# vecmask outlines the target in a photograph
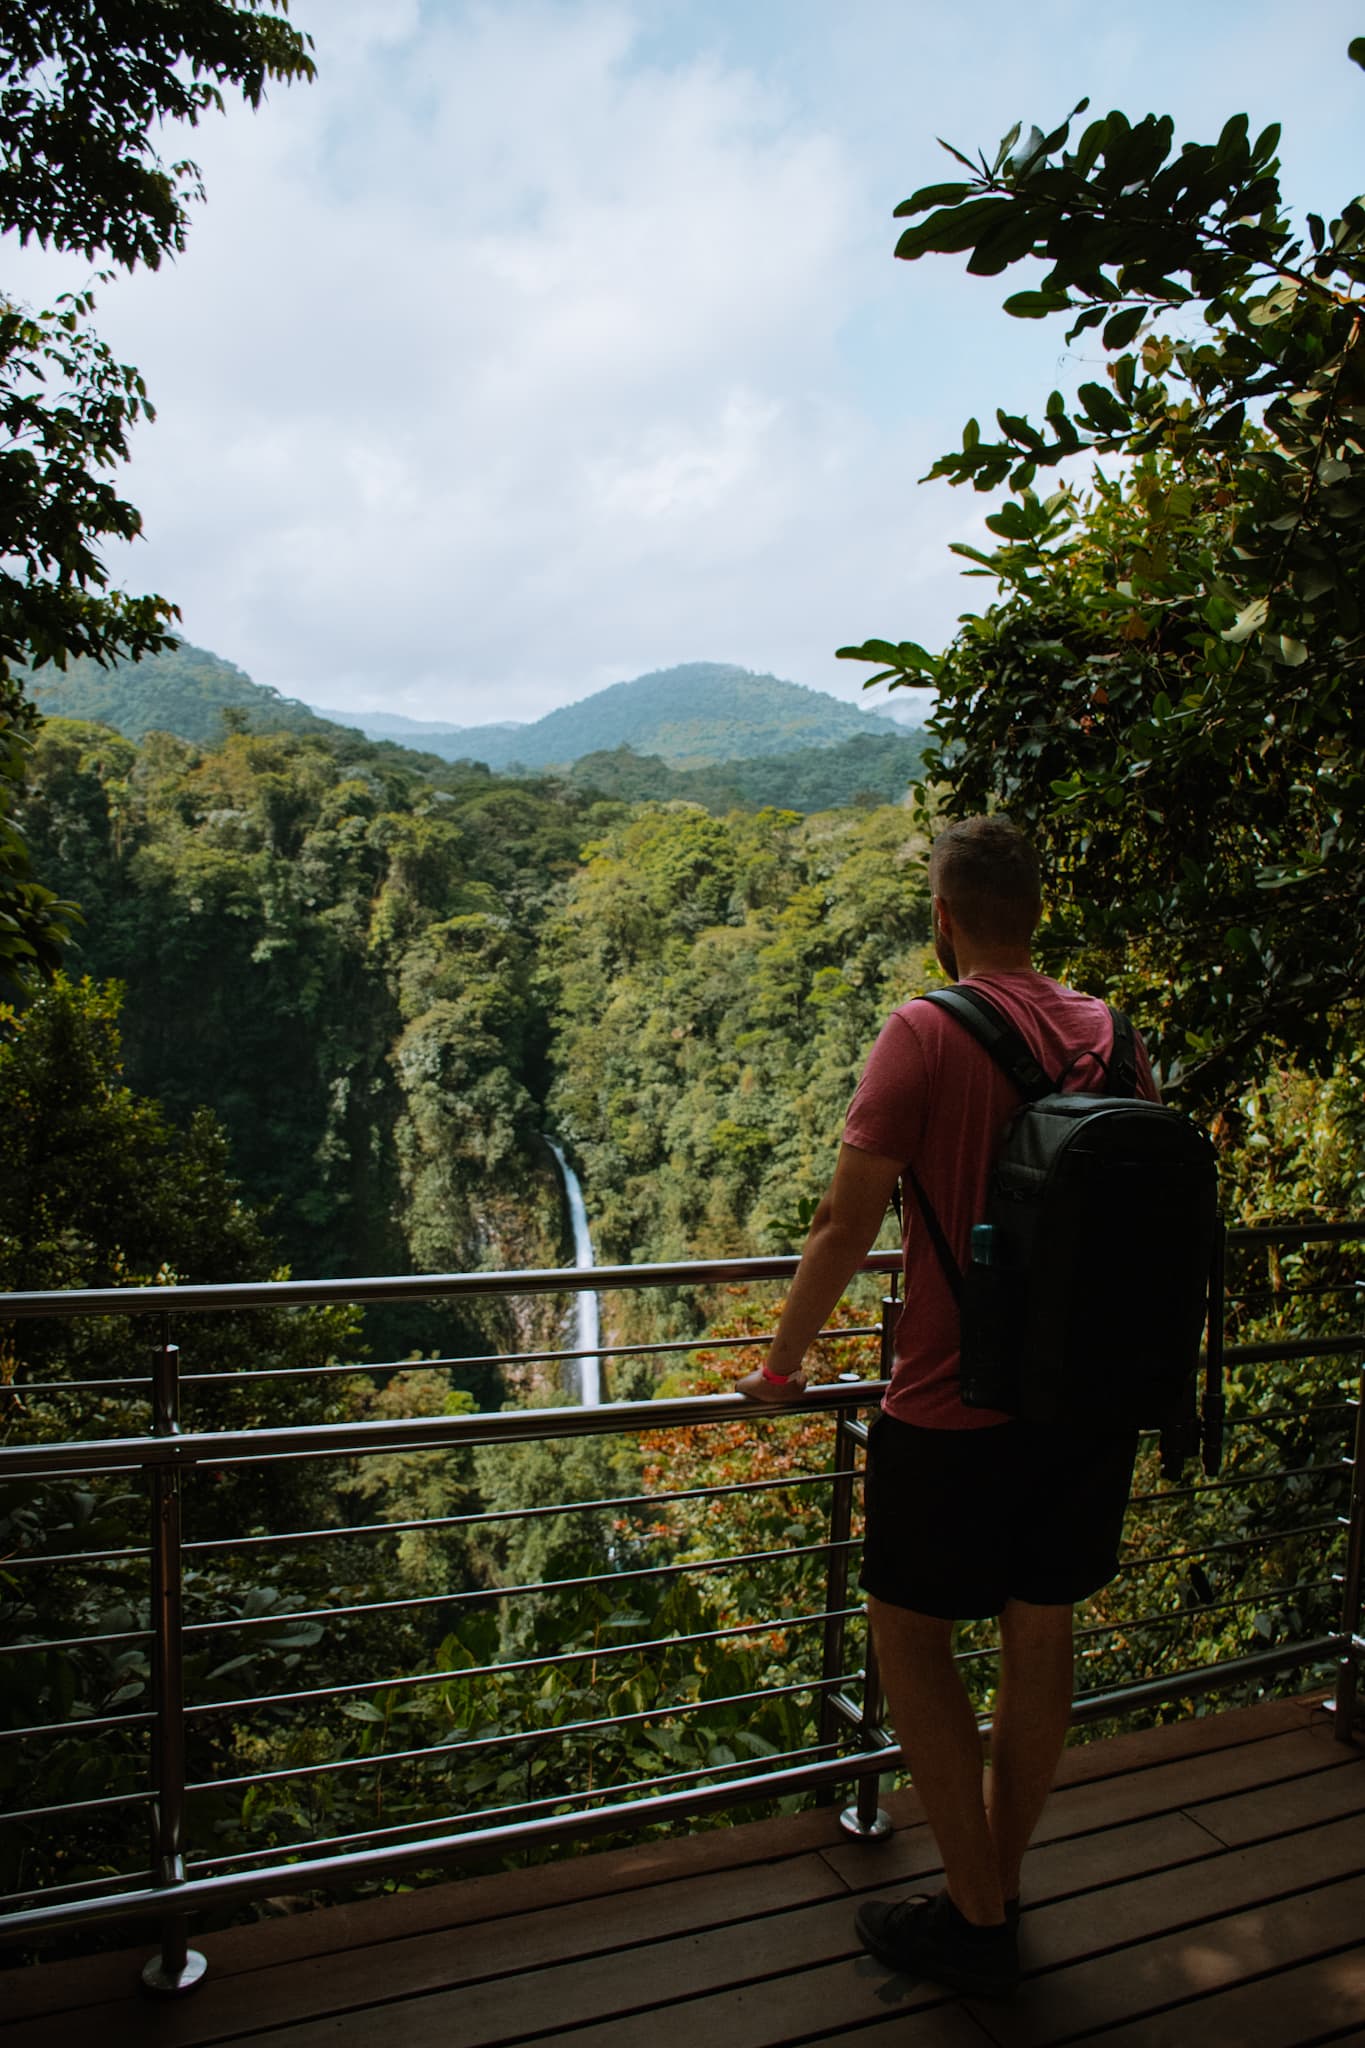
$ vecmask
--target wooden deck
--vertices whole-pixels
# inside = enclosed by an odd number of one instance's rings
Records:
[[[143,1950],[0,1976],[6,2048],[190,2048],[249,2043],[255,2048],[475,2048],[561,2042],[578,2048],[774,2048],[805,2042],[865,2048],[1029,2048],[1099,2039],[1106,2048],[1299,2048],[1326,2041],[1365,2044],[1365,1749],[1336,1742],[1327,1716],[1306,1700],[1217,1715],[1069,1751],[1026,1869],[1021,1939],[1026,1979],[1010,2005],[977,2005],[892,1976],[858,1949],[852,1902],[936,1875],[933,1848],[911,1792],[894,1795],[895,1835],[878,1846],[849,1841],[826,1811],[578,1858],[371,1903],[303,1913],[205,1937],[211,1977],[184,2001],[152,2002],[135,1988]]]

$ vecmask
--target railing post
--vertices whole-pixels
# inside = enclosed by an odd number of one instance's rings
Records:
[[[1224,1447],[1226,1407],[1224,1367],[1226,1310],[1226,1225],[1220,1216],[1216,1224],[1214,1249],[1210,1277],[1205,1364],[1205,1379],[1200,1434],[1201,1462],[1205,1477],[1216,1478],[1221,1468]]]
[[[888,1745],[882,1722],[882,1688],[879,1667],[869,1616],[867,1624],[861,1701],[856,1725],[860,1746],[865,1753]],[[854,1801],[840,1812],[840,1826],[858,1839],[871,1840],[884,1838],[891,1830],[890,1818],[880,1807],[880,1776],[869,1772],[858,1779]],[[883,1297],[880,1333],[880,1377],[891,1378],[897,1327],[903,1304],[898,1297],[898,1275],[893,1273],[891,1294]],[[857,1442],[866,1443],[866,1426],[857,1428],[841,1414],[840,1420],[849,1443],[849,1458]],[[849,1474],[850,1522],[853,1477]]]
[[[181,1472],[160,1463],[151,1470],[151,1597],[154,1785],[152,1858],[156,1884],[170,1889],[185,1882],[184,1827],[186,1768],[182,1618],[182,1561]],[[161,1920],[161,1952],[144,1966],[142,1981],[149,1992],[175,1996],[191,1990],[206,1974],[206,1958],[188,1947],[186,1915],[171,1910]],[[179,1435],[179,1353],[163,1327],[162,1339],[153,1351],[153,1435],[164,1438]]]
[[[1334,1701],[1335,1734],[1344,1743],[1353,1740],[1361,1659],[1365,1654],[1365,1638],[1362,1634],[1362,1599],[1365,1594],[1365,1369],[1358,1382],[1347,1522],[1348,1542],[1346,1565],[1342,1585],[1342,1616],[1341,1651]]]
[[[873,1771],[857,1782],[857,1795],[838,1817],[841,1828],[864,1841],[878,1841],[890,1832],[890,1818],[881,1811],[882,1781]],[[886,1733],[882,1724],[882,1669],[876,1660],[876,1643],[872,1638],[872,1616],[868,1616],[868,1644],[864,1653],[864,1694],[856,1731],[864,1749],[885,1749]],[[882,1294],[882,1379],[889,1380],[896,1359],[896,1330],[904,1304],[900,1298],[900,1274],[892,1271],[889,1294]],[[869,1442],[865,1426],[861,1442]]]
[[[880,1328],[880,1375],[883,1380],[889,1380],[892,1375],[896,1334],[903,1305],[898,1296],[899,1274],[892,1273],[891,1294],[882,1297],[882,1316]]]
[[[845,1831],[860,1839],[871,1840],[884,1838],[892,1830],[889,1816],[880,1806],[880,1775],[869,1773],[859,1779],[854,1802],[840,1813],[840,1823]],[[868,1617],[859,1733],[863,1748],[869,1750],[886,1746],[887,1740],[881,1717],[883,1690],[870,1616]]]
[[[849,1553],[846,1545],[851,1534],[856,1445],[848,1426],[849,1410],[839,1408],[836,1418],[829,1524],[830,1549],[827,1560],[821,1670],[822,1684],[818,1723],[820,1746],[826,1746],[837,1741],[840,1716],[834,1700],[833,1684],[842,1673],[846,1630],[843,1609],[847,1606]],[[832,1790],[821,1796],[826,1802],[834,1797]]]

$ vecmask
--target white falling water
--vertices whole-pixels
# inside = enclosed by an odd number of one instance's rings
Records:
[[[580,1405],[594,1407],[601,1405],[601,1371],[597,1347],[600,1343],[599,1302],[597,1293],[583,1289],[576,1294],[574,1350],[586,1354],[577,1360]],[[575,1267],[580,1270],[591,1270],[595,1263],[593,1249],[582,1191],[577,1177],[558,1144],[547,1139],[560,1170],[569,1206],[573,1232]]]

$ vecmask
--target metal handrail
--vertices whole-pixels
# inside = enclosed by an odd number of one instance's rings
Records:
[[[754,1416],[754,1405],[735,1393],[604,1404],[593,1409],[574,1406],[503,1411],[471,1415],[405,1417],[357,1422],[189,1432],[163,1437],[139,1436],[0,1448],[0,1479],[135,1467],[185,1469],[193,1466],[289,1459],[301,1453],[346,1457],[389,1451],[429,1450],[689,1427]],[[783,1413],[818,1412],[876,1403],[886,1388],[884,1380],[859,1380],[856,1385],[837,1382],[808,1387],[800,1400],[784,1404]],[[707,1348],[700,1339],[693,1349]]]
[[[415,1602],[383,1601],[186,1623],[181,1613],[180,1564],[191,1551],[233,1551],[231,1540],[186,1545],[178,1523],[186,1474],[294,1458],[339,1458],[689,1428],[763,1416],[739,1395],[720,1394],[576,1407],[244,1429],[181,1431],[177,1405],[182,1384],[240,1384],[271,1372],[180,1373],[168,1317],[254,1308],[671,1287],[790,1278],[798,1259],[781,1257],[626,1266],[191,1287],[166,1286],[0,1295],[0,1319],[157,1316],[160,1336],[153,1350],[151,1434],[0,1448],[0,1480],[140,1471],[153,1492],[151,1629],[72,1639],[72,1646],[154,1641],[153,1709],[92,1719],[78,1729],[151,1728],[155,1739],[154,1787],[81,1806],[153,1804],[157,1847],[152,1886],[108,1879],[5,1916],[0,1931],[12,1938],[156,1910],[162,1921],[162,1951],[147,1980],[158,1988],[186,1988],[202,1965],[187,1948],[187,1910],[297,1883],[306,1886],[502,1846],[633,1828],[712,1807],[857,1784],[856,1832],[875,1833],[878,1777],[901,1757],[881,1722],[881,1687],[870,1640],[860,1672],[847,1670],[848,1574],[859,1451],[867,1435],[855,1412],[880,1400],[886,1381],[847,1375],[780,1411],[829,1416],[836,1428],[831,1470],[737,1487],[679,1489],[678,1500],[801,1484],[831,1488],[827,1537],[794,1553],[826,1558],[824,1602],[817,1612],[773,1617],[641,1643],[609,1643],[510,1661],[240,1699],[186,1702],[181,1647],[192,1636],[396,1611]],[[567,1814],[564,1794],[523,1803],[453,1832],[421,1820],[333,1839],[369,1847],[332,1854],[324,1843],[230,1856],[188,1861],[182,1835],[187,1792],[185,1729],[206,1716],[428,1686],[813,1627],[823,1630],[819,1673],[779,1689],[819,1699],[817,1740],[762,1767],[721,1764],[578,1794]],[[1245,1677],[1339,1659],[1339,1730],[1348,1731],[1360,1659],[1359,1620],[1365,1546],[1365,1386],[1359,1403],[1328,1404],[1323,1413],[1357,1409],[1351,1513],[1289,1534],[1347,1529],[1342,1633],[1102,1691],[1077,1701],[1077,1720],[1099,1720]],[[670,1495],[636,1496],[243,1539],[265,1546],[634,1505],[664,1506]],[[1229,1364],[1360,1353],[1361,1338],[1328,1335],[1226,1347]],[[1241,1228],[1227,1233],[1232,1244],[1348,1242],[1365,1238],[1365,1221]],[[454,1746],[434,1746],[243,1775],[233,1785],[264,1783],[454,1754]],[[743,1552],[620,1573],[621,1580],[762,1566],[794,1555],[791,1549]],[[521,1730],[505,1739],[526,1746],[717,1704],[709,1700],[622,1717]],[[593,1355],[707,1351],[762,1343],[762,1337],[705,1338],[599,1348]],[[596,1583],[582,1578],[433,1595],[441,1605],[484,1602]],[[1131,1571],[1252,1547],[1262,1537],[1125,1560]],[[827,1332],[839,1340],[879,1338],[887,1358],[894,1299],[880,1325]],[[899,1251],[870,1253],[863,1271],[896,1274]],[[503,1360],[401,1361],[369,1372]],[[1323,1581],[1266,1589],[1261,1600],[1322,1589]],[[578,1355],[551,1351],[515,1355],[524,1363]],[[56,1724],[6,1733],[27,1738],[58,1731]],[[1211,1604],[1214,1613],[1255,1603],[1249,1598]],[[142,1561],[143,1551],[105,1553],[116,1562]],[[1137,1624],[1124,1621],[1082,1632],[1097,1636]],[[477,1737],[459,1748],[488,1748],[498,1737]],[[33,1563],[90,1561],[77,1553]],[[1257,1485],[1265,1474],[1219,1483]],[[50,1391],[81,1391],[73,1380]]]
[[[326,1280],[254,1282],[205,1285],[157,1285],[66,1291],[19,1291],[0,1295],[4,1318],[197,1313],[226,1309],[449,1299],[484,1295],[597,1292],[791,1278],[799,1263],[799,1255],[785,1255],[573,1268],[540,1268]],[[900,1251],[870,1251],[859,1270],[888,1273],[900,1270]]]

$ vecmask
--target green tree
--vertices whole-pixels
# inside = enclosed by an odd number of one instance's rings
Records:
[[[966,175],[917,192],[896,211],[913,219],[896,249],[903,259],[966,250],[970,271],[991,277],[1026,259],[1048,266],[1039,280],[1004,303],[1020,319],[1067,318],[1069,341],[1096,332],[1110,358],[1106,377],[1048,397],[1040,422],[999,411],[994,437],[973,421],[929,474],[1013,495],[987,522],[1000,544],[991,552],[958,548],[1001,585],[1000,602],[965,625],[941,660],[913,642],[870,641],[842,654],[879,665],[880,681],[940,688],[927,767],[959,810],[1004,803],[1041,838],[1058,884],[1057,951],[1087,950],[1155,1030],[1168,1077],[1204,1100],[1228,1100],[1243,1072],[1288,1054],[1325,1067],[1357,1035],[1365,962],[1365,643],[1359,595],[1365,564],[1365,204],[1355,199],[1296,230],[1281,205],[1274,127],[1252,140],[1244,114],[1230,119],[1215,143],[1175,148],[1171,120],[1109,113],[1070,140],[1074,115],[1051,133],[1011,131],[990,160],[955,155]],[[1038,474],[1093,455],[1117,461],[1085,501],[1065,486],[1040,499]]]
[[[692,805],[645,808],[618,823],[589,850],[544,948],[557,1034],[550,1111],[581,1167],[601,1258],[676,1258],[793,1249],[801,1200],[817,1197],[832,1168],[841,1121],[866,1052],[889,1009],[922,986],[929,955],[921,841],[900,807],[802,818],[779,810],[712,820]]]
[[[224,1133],[205,1110],[182,1133],[124,1082],[118,1024],[119,990],[57,976],[20,1014],[0,1005],[0,1126],[7,1136],[0,1188],[0,1289],[15,1290],[284,1278],[259,1221],[230,1177]],[[9,1885],[98,1866],[126,1868],[133,1814],[103,1809],[56,1831],[4,1816],[4,1808],[136,1792],[145,1782],[145,1742],[135,1726],[83,1739],[79,1723],[92,1715],[144,1708],[151,1674],[141,1638],[40,1652],[25,1646],[84,1635],[120,1637],[145,1625],[147,1495],[120,1473],[0,1485],[0,1663],[0,1719],[7,1729],[65,1723],[59,1733],[0,1744],[0,1871]],[[322,1471],[244,1464],[191,1487],[196,1534],[224,1547],[190,1576],[191,1598],[212,1615],[280,1613],[279,1627],[256,1634],[225,1667],[216,1648],[191,1649],[192,1684],[232,1672],[239,1687],[285,1677],[321,1639],[320,1625],[288,1620],[288,1608],[317,1605],[323,1591],[312,1566],[231,1551],[248,1530],[323,1525],[337,1516],[336,1487]],[[160,1336],[161,1318],[114,1317],[0,1322],[0,1430],[10,1442],[143,1433],[148,1425],[148,1346]],[[174,1330],[186,1371],[185,1422],[215,1429],[338,1417],[347,1384],[314,1373],[356,1337],[356,1316],[346,1309],[266,1310],[255,1316],[186,1315]],[[203,1738],[200,1758],[220,1763],[227,1732]],[[112,1552],[85,1564],[81,1551]]]
[[[176,608],[161,596],[132,597],[109,588],[102,547],[140,534],[141,516],[108,479],[128,454],[128,432],[152,410],[136,369],[119,362],[91,326],[92,294],[63,294],[51,309],[34,312],[0,292],[0,978],[23,988],[56,968],[74,911],[39,879],[13,815],[36,719],[21,671],[83,655],[104,662],[169,646]],[[131,269],[183,248],[190,205],[202,192],[198,169],[188,160],[164,164],[155,147],[162,125],[223,108],[223,85],[258,106],[268,80],[313,76],[310,42],[282,20],[289,0],[122,0],[99,6],[56,0],[4,0],[0,7],[0,231]]]

